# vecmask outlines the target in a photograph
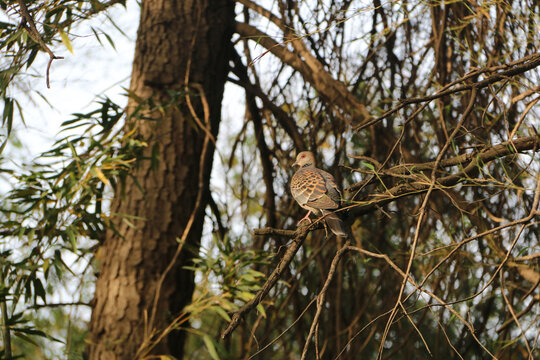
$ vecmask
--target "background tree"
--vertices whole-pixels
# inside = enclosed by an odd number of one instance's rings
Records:
[[[111,208],[112,214],[128,214],[130,222],[122,221],[121,215],[112,220],[112,226],[98,252],[99,272],[90,327],[90,359],[125,358],[143,357],[152,352],[182,357],[184,337],[176,332],[169,334],[167,340],[163,340],[163,333],[171,323],[183,323],[179,313],[190,301],[194,286],[194,272],[184,268],[198,252],[204,216],[203,211],[208,201],[209,181],[215,143],[221,116],[221,101],[226,78],[229,41],[232,34],[233,4],[229,1],[182,1],[144,1],[141,5],[141,17],[137,40],[125,133],[136,132],[136,138],[147,143],[142,156],[148,160],[139,162],[124,183],[118,186]]]

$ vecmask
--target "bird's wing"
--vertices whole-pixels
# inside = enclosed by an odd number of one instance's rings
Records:
[[[328,175],[331,177],[330,173],[326,175],[321,172],[322,170],[315,168],[305,168],[297,171],[293,177],[291,183],[291,192],[296,201],[301,205],[305,205],[317,209],[334,209],[338,207],[340,198],[338,190],[337,201],[333,199],[335,190],[334,191],[334,186],[337,191],[337,186],[332,178],[332,184],[328,185],[326,177]]]
[[[327,195],[334,201],[339,205],[340,204],[342,199],[342,195],[337,184],[336,183],[334,177],[329,173],[323,170],[319,169],[317,169],[325,181],[327,190]]]

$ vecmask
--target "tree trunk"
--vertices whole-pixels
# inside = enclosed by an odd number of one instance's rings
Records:
[[[134,61],[126,132],[134,129],[137,138],[148,143],[143,155],[147,160],[138,161],[123,185],[118,184],[111,209],[111,218],[115,230],[107,230],[105,239],[96,256],[99,269],[90,327],[89,358],[95,360],[140,358],[151,346],[150,340],[155,340],[191,300],[194,287],[194,272],[183,269],[198,252],[204,217],[204,209],[208,195],[211,165],[214,149],[212,140],[205,153],[203,148],[206,132],[197,125],[209,123],[214,140],[218,132],[222,96],[228,70],[228,56],[234,18],[234,3],[230,0],[143,0]],[[151,354],[166,354],[181,358],[184,344],[184,333],[175,330],[154,346]],[[168,273],[159,294],[153,323],[149,323],[158,284],[178,247],[177,238],[182,235],[188,221],[193,215],[194,221],[181,253]],[[195,214],[197,195],[201,191],[199,211]],[[199,183],[199,171],[203,171],[203,184]],[[186,79],[189,84],[189,100],[186,96]],[[208,105],[206,114],[203,105],[205,100]]]

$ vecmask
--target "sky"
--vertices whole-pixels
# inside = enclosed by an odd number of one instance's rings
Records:
[[[139,16],[139,5],[133,0],[127,2],[127,11],[121,6],[117,6],[110,11],[110,17],[124,33],[119,32],[106,16],[100,15],[76,27],[68,35],[74,50],[71,54],[61,41],[50,49],[57,55],[65,58],[53,61],[50,72],[50,89],[46,88],[45,74],[49,55],[41,51],[26,75],[20,79],[25,81],[27,88],[14,90],[11,95],[26,103],[20,103],[24,109],[24,117],[26,125],[17,120],[15,128],[18,137],[28,151],[27,156],[36,156],[43,151],[49,149],[59,131],[62,122],[71,118],[70,113],[91,111],[93,103],[100,94],[104,94],[120,104],[127,104],[127,98],[122,95],[124,86],[128,88]],[[115,48],[111,46],[104,35],[100,35],[102,46],[89,26],[94,26],[99,35],[100,30],[106,33],[114,40]],[[42,94],[46,101],[37,94]]]

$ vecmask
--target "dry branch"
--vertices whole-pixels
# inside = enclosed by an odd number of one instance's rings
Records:
[[[260,98],[264,106],[270,110],[276,119],[285,131],[291,138],[294,143],[296,149],[300,151],[306,150],[304,143],[297,126],[294,120],[280,107],[270,100],[267,94],[256,84],[252,84],[247,75],[247,70],[241,59],[239,54],[233,49],[231,56],[234,63],[233,72],[239,79],[237,80],[233,79],[229,79],[230,81],[243,87],[246,91],[259,98]]]
[[[469,322],[456,310],[449,305],[453,304],[446,302],[434,293],[425,288],[415,282],[411,275],[404,272],[393,262],[390,259],[387,255],[383,254],[378,254],[370,252],[360,248],[351,246],[350,249],[356,251],[363,253],[367,255],[376,257],[384,259],[393,269],[409,283],[419,290],[431,297],[438,303],[435,305],[444,307],[450,311],[454,316],[462,322],[464,326],[468,328],[471,334],[477,343],[489,354],[491,354],[480,341],[475,334],[475,330],[473,325]],[[382,315],[390,313],[390,311]]]
[[[438,167],[444,167],[461,165],[462,170],[454,174],[442,177],[436,178],[436,184],[440,187],[445,187],[452,186],[461,181],[466,181],[483,164],[498,158],[529,150],[537,151],[540,145],[540,136],[531,136],[501,143],[486,149],[484,149],[441,161]],[[378,206],[384,205],[403,197],[425,192],[429,189],[429,183],[426,179],[407,183],[399,184],[389,189],[383,194],[377,194],[375,198],[364,201],[360,204],[350,206],[355,208],[353,211],[355,216],[361,215],[373,211]],[[399,169],[398,172],[392,171],[388,171],[383,175],[389,175],[393,173],[401,174],[405,171],[413,172],[417,170],[432,169],[435,164],[433,161],[428,163],[401,165],[391,169]],[[365,186],[365,182],[360,182],[352,185],[344,190],[349,191],[353,191]],[[401,170],[400,167],[406,168],[408,170]]]
[[[426,96],[401,100],[399,104],[378,117],[362,123],[354,127],[354,130],[359,131],[377,123],[400,110],[408,105],[427,102],[447,96],[456,93],[470,90],[474,87],[481,89],[502,80],[525,72],[540,66],[540,53],[534,53],[511,63],[487,68],[483,68],[471,71],[459,79],[450,83],[434,94]],[[485,73],[494,73],[483,80],[473,83],[469,83],[457,86],[457,85]]]
[[[353,120],[365,122],[372,118],[364,105],[349,91],[344,83],[333,78],[331,74],[325,70],[322,64],[316,59],[305,49],[305,45],[301,44],[302,38],[296,38],[285,41],[291,42],[297,51],[301,53],[302,57],[293,52],[287,50],[283,43],[279,43],[265,33],[254,27],[248,24],[236,22],[236,32],[242,36],[249,38],[255,41],[284,62],[300,73],[304,79],[315,87],[322,97],[326,98],[329,104],[334,104],[336,105],[352,116]]]
[[[437,187],[436,170],[439,164],[450,145],[463,124],[468,115],[472,110],[477,94],[477,88],[473,87],[471,91],[471,95],[468,106],[463,113],[457,125],[436,158],[431,174],[429,184],[426,195],[423,200],[418,217],[412,245],[406,271],[405,272],[407,277],[409,276],[415,256],[416,250],[420,235],[420,228],[425,216],[430,195],[435,188]],[[407,282],[407,278],[404,278],[395,304],[392,312],[388,320],[380,343],[378,359],[382,357],[385,342],[395,317],[399,308],[404,306],[402,304],[402,299]]]
[[[279,263],[274,270],[269,276],[267,280],[261,288],[256,294],[255,297],[234,313],[230,322],[226,329],[221,333],[221,338],[224,339],[238,326],[243,317],[259,304],[273,287],[292,260],[305,239],[308,233],[312,229],[311,225],[303,225],[295,231],[291,231],[267,228],[260,231],[256,231],[257,234],[273,234],[289,236],[294,234],[294,238]]]
[[[319,318],[321,314],[325,301],[327,292],[330,284],[335,274],[338,264],[342,257],[346,252],[350,250],[350,242],[351,241],[347,240],[342,248],[338,250],[332,261],[329,271],[322,289],[319,293],[317,297],[317,310],[311,325],[308,336],[305,342],[301,357],[302,360],[306,358],[307,353],[311,339],[315,332],[315,337],[317,337],[316,330],[318,326],[319,322]]]

